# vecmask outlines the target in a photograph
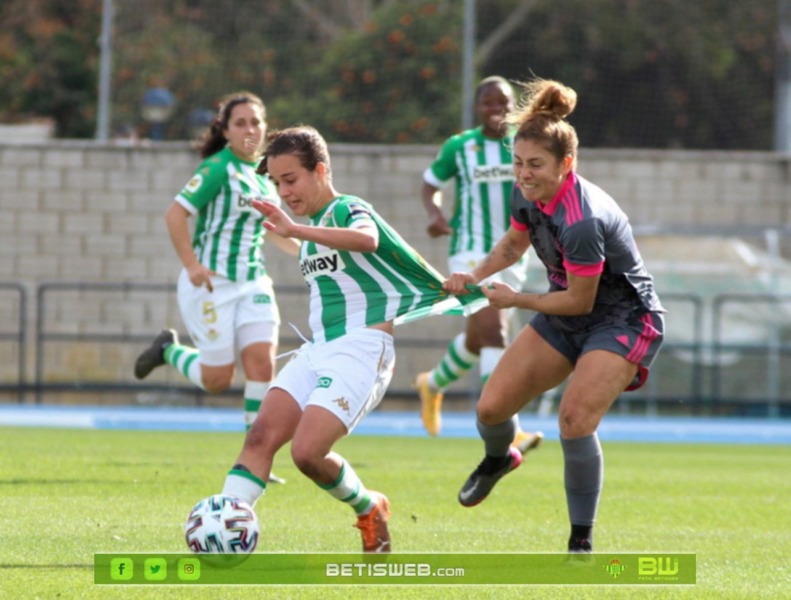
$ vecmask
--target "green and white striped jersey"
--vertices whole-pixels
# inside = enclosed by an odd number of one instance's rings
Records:
[[[324,227],[353,228],[373,222],[379,232],[379,246],[374,252],[366,253],[337,250],[312,242],[302,242],[299,258],[302,273],[310,289],[309,320],[314,342],[326,342],[340,337],[350,330],[389,321],[415,311],[427,317],[432,306],[450,298],[458,309],[460,303],[442,289],[443,277],[383,219],[374,210],[370,204],[354,196],[343,195],[336,198],[320,212],[310,218],[310,225]]]
[[[266,230],[261,226],[264,217],[250,205],[252,200],[263,200],[279,205],[281,201],[269,179],[256,173],[256,164],[239,159],[228,147],[203,160],[190,182],[176,195],[175,200],[192,214],[198,214],[192,245],[198,259],[205,266],[232,281],[253,281],[265,273],[264,259],[262,249]]]
[[[424,173],[424,181],[440,189],[448,180],[455,178],[456,203],[449,223],[454,231],[450,239],[449,255],[467,251],[474,251],[486,255],[503,236],[510,223],[510,199],[514,182],[512,159],[512,136],[501,139],[492,139],[484,136],[482,126],[453,136],[442,145],[434,162]]]

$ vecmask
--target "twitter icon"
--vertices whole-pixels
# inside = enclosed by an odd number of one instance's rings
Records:
[[[149,558],[144,561],[144,576],[146,580],[153,581],[161,581],[166,579],[167,575],[167,564],[165,559],[161,558]]]

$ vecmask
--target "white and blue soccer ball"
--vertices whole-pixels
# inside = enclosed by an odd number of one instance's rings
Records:
[[[185,526],[186,543],[192,552],[205,555],[204,559],[208,562],[220,565],[232,565],[240,563],[256,548],[259,537],[259,522],[254,509],[246,502],[228,495],[216,494],[201,500],[194,506],[187,519]]]

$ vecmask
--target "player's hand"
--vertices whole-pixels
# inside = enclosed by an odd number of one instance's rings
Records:
[[[200,263],[199,263],[187,268],[187,271],[190,282],[196,287],[201,287],[205,286],[209,292],[213,292],[213,285],[211,279],[211,277],[217,274]]]
[[[434,238],[446,235],[451,235],[453,231],[444,216],[440,212],[431,218],[426,229],[430,237]]]
[[[293,232],[294,222],[280,207],[270,202],[255,200],[251,202],[252,207],[264,215],[266,219],[263,223],[264,228],[277,234],[285,238],[293,237],[292,232]]]
[[[261,140],[250,137],[246,137],[243,142],[244,150],[248,153],[250,157],[256,158],[260,158],[260,152],[263,141]]]
[[[443,282],[443,289],[448,292],[455,295],[464,295],[470,292],[466,285],[476,285],[477,281],[471,273],[453,273]]]
[[[480,287],[484,294],[489,300],[490,306],[500,309],[510,308],[516,305],[518,292],[508,285],[500,282],[491,282]]]

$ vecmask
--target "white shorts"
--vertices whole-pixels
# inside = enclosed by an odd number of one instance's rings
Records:
[[[341,337],[326,343],[305,343],[297,352],[292,359],[277,375],[270,387],[281,388],[293,397],[303,411],[308,405],[320,406],[334,414],[345,426],[349,434],[361,419],[380,403],[392,378],[395,361],[393,336],[383,331],[366,328],[358,328]]]
[[[494,282],[505,283],[517,291],[521,291],[527,279],[527,254],[525,254],[512,266],[489,277],[479,284]],[[450,273],[458,272],[463,273],[469,273],[476,267],[486,258],[487,254],[473,251],[461,252],[449,257],[448,263]]]
[[[212,276],[213,292],[209,292],[205,286],[195,287],[189,280],[187,272],[184,268],[179,277],[177,288],[177,296],[182,318],[194,344],[200,352],[200,362],[209,366],[221,366],[235,363],[236,352],[253,343],[265,342],[277,344],[280,319],[271,279],[266,275],[252,282],[234,282],[222,277]]]

